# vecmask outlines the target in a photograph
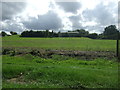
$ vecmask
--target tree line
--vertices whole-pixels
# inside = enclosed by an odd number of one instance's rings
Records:
[[[55,32],[51,31],[51,33],[49,30],[43,31],[32,31],[34,30],[27,31],[23,31],[20,36],[21,37],[52,37],[50,38],[55,37],[86,37],[94,39],[118,39],[119,38],[120,40],[120,33],[117,29],[115,25],[112,25],[105,27],[103,33],[99,34],[95,33],[90,33],[87,31],[83,29],[79,29],[71,31],[66,32],[62,32],[58,31],[60,32]],[[7,36],[7,35],[3,30],[1,33],[1,36]],[[12,31],[9,33],[12,35],[17,35],[17,33]]]

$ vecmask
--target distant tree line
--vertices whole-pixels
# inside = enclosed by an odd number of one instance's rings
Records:
[[[84,30],[85,29],[81,29],[79,30],[78,28],[77,30],[65,32],[58,32],[58,33],[51,31],[53,32],[49,32],[49,30],[43,31],[31,31],[33,30],[28,31],[24,31],[21,33],[21,37],[88,37],[94,39],[96,39],[98,36],[99,35],[95,33],[89,34],[89,32]]]
[[[90,33],[87,31],[83,29],[78,29],[73,31],[63,32],[55,32],[51,31],[51,33],[49,30],[43,31],[32,31],[34,30],[27,31],[23,31],[20,36],[21,37],[52,37],[50,38],[55,37],[86,37],[94,39],[118,39],[119,38],[120,40],[120,33],[117,29],[115,25],[111,25],[106,27],[105,26],[103,33],[99,34],[95,33]],[[1,34],[1,36],[7,36],[7,34],[6,33],[2,31]],[[11,30],[10,34],[13,35],[17,35],[17,33],[16,32],[12,32]]]
[[[21,37],[58,37],[58,34],[52,31],[53,32],[49,32],[49,30],[43,31],[35,31],[29,30],[31,31],[24,31],[21,33]]]

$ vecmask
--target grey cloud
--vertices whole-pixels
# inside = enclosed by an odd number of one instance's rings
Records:
[[[51,30],[49,29],[57,30],[63,26],[62,23],[61,19],[60,19],[56,13],[52,11],[49,11],[49,12],[43,15],[39,15],[38,18],[33,17],[29,17],[29,20],[28,21],[24,21],[22,22],[26,28],[30,29],[39,30],[44,30],[48,29]]]
[[[99,34],[104,31],[105,26],[95,25],[97,26],[87,26],[83,28],[87,30],[91,33],[91,32],[94,33],[99,33]]]
[[[14,31],[19,33],[23,31],[25,28],[22,23],[19,23],[13,20],[8,20],[4,21],[5,25],[3,23],[2,27],[2,31],[3,30],[10,32],[8,31]]]
[[[120,32],[120,2],[119,0],[118,7],[118,28]]]
[[[63,9],[64,9],[64,11],[73,13],[77,13],[77,11],[81,6],[80,2],[57,2],[58,5]]]
[[[73,25],[72,26],[73,30],[76,29],[84,29],[90,31],[88,32],[93,32],[98,33],[103,32],[104,28],[104,27],[98,24],[99,25],[91,26],[82,26],[83,23],[84,25],[83,19],[82,21],[81,15],[76,15],[78,16],[73,16],[69,17],[69,18]],[[80,22],[79,23],[79,21],[80,21]]]
[[[69,18],[72,23],[72,27],[73,29],[82,28],[82,26],[80,22],[79,21],[81,20],[81,16],[79,15],[75,16],[70,16]]]
[[[87,22],[88,21],[94,21],[100,24],[101,25],[115,24],[116,22],[115,18],[113,17],[113,13],[117,14],[117,9],[113,8],[114,5],[115,7],[115,3],[108,3],[110,4],[106,6],[104,5],[102,4],[104,3],[101,3],[97,5],[95,9],[91,10],[89,9],[85,9],[87,10],[83,11],[83,15]]]
[[[2,2],[1,6],[2,4],[2,9],[1,8],[0,10],[2,10],[2,16],[2,20],[6,20],[11,19],[16,15],[19,13],[20,13],[25,9],[26,5],[26,3],[24,2]]]

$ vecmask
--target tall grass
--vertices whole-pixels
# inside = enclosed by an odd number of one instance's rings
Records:
[[[117,64],[116,59],[112,60],[101,59],[101,58],[89,61],[81,60],[80,60],[76,58],[71,58],[67,57],[63,59],[65,60],[60,59],[60,56],[56,55],[52,56],[52,58],[45,59],[45,58],[36,57],[31,55],[19,56],[13,56],[15,57],[8,56],[4,55],[6,56],[3,56],[3,88],[26,88],[117,88],[118,86],[118,68]],[[10,80],[13,78],[19,79],[22,76],[21,80],[11,81]]]

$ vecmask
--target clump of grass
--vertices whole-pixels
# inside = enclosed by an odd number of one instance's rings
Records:
[[[21,65],[4,65],[6,66],[2,68],[3,70],[3,71],[2,75],[3,79],[8,79],[17,77],[22,74],[23,74],[28,71],[32,70],[32,68],[27,66]]]

